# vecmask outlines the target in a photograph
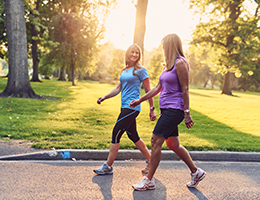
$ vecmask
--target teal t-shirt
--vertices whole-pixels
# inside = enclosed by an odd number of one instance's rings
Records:
[[[141,106],[139,105],[134,108],[130,108],[129,105],[129,103],[133,100],[139,99],[140,97],[140,91],[141,83],[142,83],[144,79],[148,78],[149,76],[146,69],[144,68],[140,68],[142,69],[135,70],[136,75],[133,75],[133,71],[134,67],[131,68],[123,71],[119,79],[121,83],[122,87],[121,96],[121,108],[127,108],[139,111],[141,110]]]

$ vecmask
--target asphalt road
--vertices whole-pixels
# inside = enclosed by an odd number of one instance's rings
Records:
[[[186,183],[190,181],[189,171],[185,164],[181,161],[176,160],[176,155],[168,151],[163,152],[163,158],[155,175],[156,183],[156,189],[147,191],[134,191],[131,186],[141,181],[142,177],[141,170],[145,164],[138,151],[126,151],[120,150],[117,159],[114,164],[114,175],[100,176],[93,173],[93,169],[100,167],[103,163],[107,156],[108,151],[86,151],[64,150],[40,151],[29,147],[23,144],[14,144],[7,142],[0,141],[0,200],[4,199],[7,200],[20,199],[24,200],[39,199],[63,200],[82,199],[92,200],[101,199],[110,200],[114,199],[154,200],[188,199],[211,200],[243,200],[260,200],[260,153],[214,152],[190,152],[194,158],[196,165],[207,172],[205,179],[195,188],[187,188]]]
[[[249,163],[245,162],[196,162],[197,166],[205,170],[207,174],[204,180],[195,188],[190,189],[186,187],[186,182],[189,182],[190,178],[189,171],[186,166],[182,161],[161,161],[155,176],[157,188],[155,190],[143,191],[134,191],[131,186],[137,183],[142,179],[142,175],[140,171],[144,166],[144,161],[115,161],[114,166],[114,174],[105,176],[95,175],[92,170],[102,165],[104,161],[0,161],[0,199],[58,199],[66,199],[70,200],[75,199],[91,199],[95,200],[100,199],[110,200],[114,199],[155,200],[178,199],[195,199],[204,200],[208,199],[219,200],[243,199],[254,200],[260,199],[260,162]]]

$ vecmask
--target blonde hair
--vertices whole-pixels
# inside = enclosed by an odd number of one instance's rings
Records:
[[[165,65],[166,71],[170,71],[173,67],[178,56],[180,56],[185,57],[183,52],[182,43],[180,38],[177,34],[173,33],[175,34],[169,34],[167,35],[162,39],[162,43],[164,51],[164,55],[166,64]]]
[[[130,45],[126,51],[125,56],[125,65],[126,65],[124,69],[123,67],[123,70],[121,71],[123,71],[128,67],[131,60],[130,61],[131,51],[135,48],[137,48],[139,52],[139,57],[134,65],[133,75],[136,75],[135,71],[139,69],[143,68],[140,63],[141,62],[141,58],[142,52],[140,47],[136,44],[132,44],[131,47]]]

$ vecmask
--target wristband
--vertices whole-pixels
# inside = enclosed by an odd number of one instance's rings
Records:
[[[190,112],[189,109],[186,109],[185,111],[184,109],[184,113],[189,113]]]

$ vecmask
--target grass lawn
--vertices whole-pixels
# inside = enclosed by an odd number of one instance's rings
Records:
[[[109,149],[111,138],[111,133],[120,110],[120,95],[105,101],[100,106],[96,102],[97,98],[106,94],[112,90],[116,85],[104,84],[100,84],[96,82],[79,82],[73,87],[70,82],[62,82],[51,80],[43,80],[43,83],[31,83],[32,87],[37,94],[44,96],[49,96],[59,98],[59,100],[45,100],[10,98],[0,98],[0,139],[4,140],[17,139],[27,140],[33,142],[32,147],[46,149],[52,148],[61,149]],[[185,127],[184,122],[180,124],[179,128],[181,144],[189,150],[213,150],[236,151],[255,151],[260,152],[260,124],[258,121],[260,109],[257,103],[260,102],[260,93],[246,93],[233,91],[234,96],[221,95],[221,91],[217,90],[210,90],[190,89],[190,109],[195,125],[189,130]],[[148,102],[142,102],[142,110],[137,119],[137,126],[140,136],[145,142],[150,150],[150,138],[156,122],[150,122],[149,115],[149,106]],[[134,149],[135,147],[125,133],[121,140],[121,149]],[[0,78],[0,93],[4,90],[7,82],[7,78]],[[157,116],[159,116],[158,101],[158,96],[154,98]],[[162,149],[167,149],[165,143]]]

